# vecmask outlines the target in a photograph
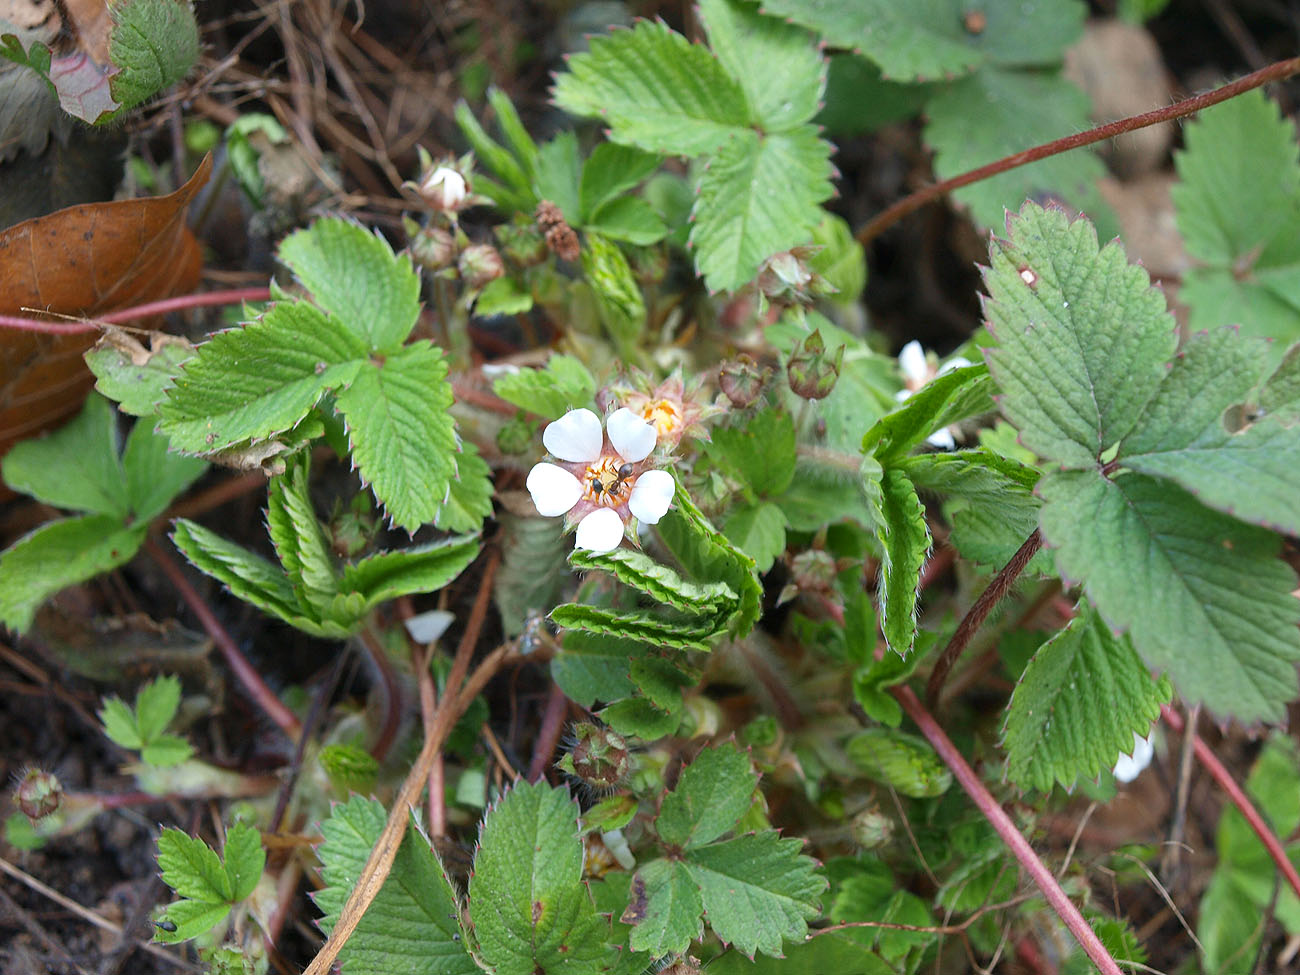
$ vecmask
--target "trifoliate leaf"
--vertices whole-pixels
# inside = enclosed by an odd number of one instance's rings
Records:
[[[565,355],[553,355],[543,369],[525,369],[498,377],[493,384],[493,391],[504,400],[537,415],[553,419],[558,418],[570,409],[588,406],[593,400],[596,384],[590,372],[578,359]]]
[[[822,214],[818,205],[832,195],[830,144],[819,138],[815,127],[803,126],[787,132],[760,134],[750,129],[736,130],[708,160],[700,176],[691,237],[697,269],[712,290],[734,290],[750,281],[768,256],[809,242]]]
[[[150,522],[164,512],[174,499],[208,469],[206,462],[170,451],[167,439],[154,431],[152,419],[142,419],[135,424],[127,440],[122,459],[132,517],[136,520]]]
[[[1300,335],[1300,246],[1292,229],[1300,215],[1300,158],[1295,127],[1261,91],[1251,91],[1205,111],[1186,126],[1186,148],[1174,158],[1181,181],[1171,190],[1177,222],[1189,255],[1204,266],[1191,268],[1185,275],[1179,298],[1190,306],[1192,328],[1212,328],[1229,323],[1240,324],[1246,334],[1292,340]]]
[[[441,504],[446,500],[455,468],[458,445],[454,421],[449,412],[454,397],[446,377],[448,365],[441,351],[423,339],[387,355],[381,365],[367,360],[360,368],[350,386],[338,393],[336,402],[348,425],[353,461],[394,524],[411,532],[435,518]]]
[[[754,559],[758,571],[763,574],[770,570],[776,559],[784,552],[786,545],[786,516],[780,507],[771,502],[760,502],[756,504],[736,508],[728,515],[724,527],[725,534],[743,551]]]
[[[222,451],[242,442],[263,440],[292,429],[328,390],[353,381],[367,354],[366,344],[337,319],[301,300],[274,303],[256,323],[218,333],[203,344],[185,365],[158,410],[162,417],[160,428],[175,449],[196,454]]]
[[[1167,680],[1154,680],[1126,637],[1113,635],[1095,612],[1084,603],[1071,623],[1038,649],[1012,695],[1003,730],[1003,744],[1008,754],[1007,777],[1019,787],[1048,792],[1055,781],[1070,790],[1079,778],[1094,779],[1104,769],[1111,768],[1121,754],[1131,753],[1135,734],[1145,738],[1172,691]]]
[[[480,970],[467,950],[460,922],[461,913],[456,891],[426,837],[412,823],[407,829],[388,877],[339,955],[347,975],[389,975],[396,971],[418,975],[478,975]],[[388,814],[380,802],[354,795],[347,803],[336,806],[322,826],[325,841],[319,849],[325,886],[316,895],[316,903],[326,913],[319,923],[326,932],[332,930],[385,824]]]
[[[661,859],[650,862],[639,869],[633,880],[628,905],[621,918],[623,922],[635,925],[629,939],[629,946],[635,951],[646,951],[653,955],[685,952],[692,941],[699,939],[703,932],[701,917],[703,903],[698,885],[680,861]]]
[[[747,483],[756,495],[767,497],[778,495],[788,487],[794,477],[796,458],[794,421],[788,412],[778,409],[766,409],[747,418],[743,424],[713,428],[710,442],[705,449],[710,457],[723,463],[736,475]]]
[[[693,156],[716,149],[749,120],[745,93],[705,47],[693,44],[660,22],[640,21],[630,30],[618,30],[605,37],[593,38],[588,51],[570,58],[567,71],[557,77],[553,97],[558,106],[578,116],[599,117],[609,128],[610,140],[658,153]]]
[[[1239,429],[1230,429],[1225,422],[1230,407],[1244,402],[1262,376],[1270,351],[1264,342],[1239,335],[1235,329],[1222,329],[1193,336],[1178,355],[1168,375],[1149,405],[1141,426],[1122,442],[1117,458],[1126,468],[1175,481],[1209,506],[1245,521],[1290,534],[1300,534],[1300,515],[1294,501],[1300,489],[1300,429],[1285,423],[1286,417],[1266,415]]]
[[[165,390],[180,372],[181,364],[194,354],[193,346],[182,338],[164,333],[151,333],[151,348],[147,349],[134,336],[108,325],[105,332],[93,349],[86,353],[85,361],[97,378],[96,389],[105,396],[117,402],[121,412],[136,416],[153,416]]]
[[[844,748],[849,759],[871,779],[890,785],[902,794],[916,798],[932,797],[942,795],[952,783],[952,774],[925,740],[914,735],[885,728],[875,728],[859,732],[846,742]]]
[[[887,78],[895,80],[922,80],[961,76],[987,61],[1004,65],[1048,65],[1059,61],[1065,48],[1079,37],[1085,13],[1084,5],[1073,1],[1026,6],[1014,0],[996,0],[973,7],[959,0],[937,0],[900,4],[885,0],[869,0],[848,4],[828,4],[812,0],[763,0],[762,9],[769,14],[786,18],[815,30],[836,47],[853,49],[879,64]]]
[[[0,622],[19,633],[28,629],[40,604],[51,595],[73,584],[93,577],[130,561],[143,543],[148,524],[142,522],[125,529],[119,516],[87,515],[47,523],[17,541],[0,555]]]
[[[879,419],[863,436],[862,449],[873,453],[882,464],[890,464],[902,458],[934,432],[956,422],[992,410],[994,405],[991,398],[993,387],[986,368],[980,364],[950,370],[935,378],[896,409]]]
[[[645,152],[635,147],[603,142],[595,147],[582,168],[580,190],[581,221],[586,226],[602,208],[616,201],[654,173],[661,161],[657,154]]]
[[[882,546],[879,587],[881,629],[891,649],[904,657],[910,653],[916,637],[916,608],[919,586],[919,575],[931,545],[931,536],[925,518],[925,510],[910,480],[900,469],[889,468],[884,471],[881,482],[876,532]]]
[[[826,82],[826,63],[809,32],[787,22],[760,14],[756,8],[739,0],[703,0],[698,10],[715,57],[730,75],[739,82],[748,102],[750,124],[769,132],[785,131],[809,121],[817,112]]]
[[[583,855],[577,820],[578,807],[563,788],[519,782],[489,812],[482,825],[469,886],[470,909],[480,953],[498,975],[532,975],[540,971],[563,971],[581,975],[602,971],[612,952],[605,942],[609,924],[598,914],[582,881]]]
[[[730,743],[705,749],[681,773],[675,788],[664,797],[654,827],[663,841],[673,847],[696,848],[712,842],[733,828],[750,807],[759,780],[748,756]]]
[[[584,707],[592,708],[597,701],[610,702],[620,700],[634,693],[635,687],[630,678],[630,658],[635,654],[643,653],[645,649],[643,642],[595,635],[578,631],[570,631],[564,635],[561,649],[552,659],[550,664],[552,677],[568,698]]]
[[[367,349],[388,352],[396,350],[409,335],[419,315],[420,280],[407,254],[396,256],[383,237],[347,220],[328,217],[288,236],[280,245],[279,256],[319,306],[367,344]]]
[[[450,482],[448,498],[440,508],[435,518],[435,524],[444,531],[461,532],[476,532],[481,528],[484,520],[493,514],[492,498],[494,490],[490,467],[479,455],[477,447],[467,441],[461,444],[461,450],[456,459],[458,475]]]
[[[1022,150],[1089,128],[1088,99],[1078,88],[1058,74],[1006,70],[989,66],[939,91],[926,105],[928,120],[922,137],[935,151],[934,170],[942,180]],[[1001,228],[1006,210],[1018,210],[1025,200],[1058,197],[1084,211],[1098,223],[1113,226],[1113,219],[1096,188],[1097,180],[1106,173],[1103,164],[1091,150],[1085,149],[1048,157],[956,190],[953,198],[970,209],[972,217],[981,227]]]
[[[116,415],[112,407],[102,396],[90,395],[78,415],[60,429],[43,437],[23,441],[13,446],[2,460],[3,479],[12,489],[32,496],[54,507],[123,517],[131,511],[128,493],[119,456]]]
[[[757,952],[775,956],[781,954],[783,942],[802,942],[807,932],[807,921],[819,913],[818,899],[827,881],[816,873],[817,861],[801,854],[802,842],[799,838],[781,838],[775,830],[769,830],[691,849],[684,860],[692,880],[699,886],[704,912],[714,933],[725,943],[731,944],[747,955]]]
[[[986,304],[989,327],[999,345],[988,352],[990,372],[1002,393],[999,404],[1005,416],[1019,429],[1022,443],[1040,455],[1068,467],[1095,467],[1101,454],[1132,430],[1163,381],[1178,339],[1162,293],[1151,287],[1146,271],[1128,263],[1118,242],[1099,249],[1095,230],[1086,220],[1070,220],[1065,213],[1028,204],[1008,222],[1008,241],[993,240],[986,280],[991,298]]]
[[[1177,486],[1138,474],[1121,474],[1109,480],[1094,471],[1049,473],[1037,488],[1045,503],[1040,521],[1046,542],[1057,549],[1056,562],[1064,580],[1082,583],[1089,598],[1110,626],[1128,631],[1135,649],[1149,667],[1165,672],[1186,701],[1204,703],[1213,713],[1245,722],[1278,720],[1297,693],[1296,661],[1300,659],[1300,603],[1290,594],[1297,584],[1293,571],[1277,559],[1278,536],[1207,509]]]
[[[169,0],[131,0],[113,5],[112,12],[114,22],[109,39],[109,59],[119,70],[110,78],[110,91],[122,110],[131,108],[183,79],[196,64],[199,54],[199,31],[191,6]]]

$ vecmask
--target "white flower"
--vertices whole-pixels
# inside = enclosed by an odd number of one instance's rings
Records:
[[[576,547],[599,552],[611,551],[621,543],[630,517],[644,524],[656,524],[668,510],[675,492],[675,480],[668,472],[651,468],[647,461],[658,440],[655,428],[625,406],[608,417],[603,431],[598,415],[587,409],[572,410],[547,426],[543,434],[544,445],[557,462],[536,463],[525,482],[538,512],[545,516],[565,515],[568,522],[577,525]]]
[[[445,211],[454,211],[460,209],[468,193],[468,188],[465,178],[456,170],[447,166],[439,166],[426,176],[419,188],[420,195],[434,208]]]
[[[1134,733],[1134,745],[1131,755],[1121,755],[1114,766],[1113,773],[1117,781],[1127,784],[1135,780],[1138,776],[1151,762],[1154,752],[1151,737],[1144,738]]]
[[[903,347],[898,356],[898,363],[904,379],[905,388],[895,394],[896,401],[903,402],[933,379],[955,369],[970,366],[972,362],[960,356],[953,357],[936,370],[931,365],[920,343],[914,340]],[[942,449],[952,449],[956,446],[954,437],[949,428],[943,428],[929,435],[926,442]]]

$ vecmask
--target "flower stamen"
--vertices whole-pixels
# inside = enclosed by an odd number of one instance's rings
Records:
[[[588,466],[582,480],[584,487],[583,498],[598,506],[615,508],[627,501],[631,493],[634,477],[633,465],[616,456],[604,455],[594,463]]]

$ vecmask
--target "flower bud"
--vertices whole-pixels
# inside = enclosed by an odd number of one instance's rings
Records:
[[[844,346],[840,345],[834,354],[827,355],[824,342],[818,330],[814,330],[792,352],[787,363],[787,376],[790,387],[799,396],[806,399],[823,399],[831,393],[839,375],[844,353]]]
[[[562,758],[559,764],[560,768],[596,789],[608,789],[620,784],[627,776],[630,769],[630,754],[625,740],[610,728],[586,722],[575,725],[573,731],[576,741],[570,753]]]
[[[15,791],[14,802],[20,811],[33,821],[42,819],[56,811],[62,803],[64,795],[61,783],[54,774],[38,769],[29,769],[18,783]]]
[[[877,849],[889,841],[893,828],[893,821],[876,806],[871,806],[855,815],[850,823],[850,830],[854,839],[861,848],[868,850]]]
[[[742,353],[737,359],[724,363],[720,370],[718,380],[719,386],[726,397],[737,407],[745,407],[755,402],[761,394],[771,370],[759,367],[756,361],[750,356]]]
[[[778,305],[809,304],[817,296],[834,293],[837,289],[810,268],[808,260],[822,248],[818,246],[801,246],[770,256],[761,266],[756,279],[757,288],[765,298]]]
[[[415,264],[425,270],[432,272],[441,271],[456,264],[456,245],[453,235],[445,229],[431,226],[420,228],[412,221],[408,226],[409,250]]]
[[[548,249],[546,241],[535,225],[509,223],[498,225],[493,229],[505,257],[512,262],[524,267],[534,266],[545,261],[548,255]]]
[[[478,290],[505,273],[504,263],[499,252],[491,244],[475,244],[463,249],[458,260],[458,269],[466,286],[473,290]]]

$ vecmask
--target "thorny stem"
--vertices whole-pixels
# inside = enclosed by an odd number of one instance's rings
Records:
[[[997,832],[1092,961],[1104,975],[1121,975],[1121,971],[1089,924],[1063,890],[1053,874],[1037,855],[952,742],[908,686],[900,685],[889,688],[904,710],[922,732],[976,806]]]
[[[1187,116],[1260,86],[1288,78],[1300,72],[1300,58],[1290,58],[1273,64],[1221,87],[1150,112],[1109,123],[1019,152],[951,178],[922,188],[887,208],[858,231],[856,240],[865,245],[903,218],[931,202],[957,189],[1033,162],[1142,128]]]
[[[1188,728],[1181,714],[1168,705],[1161,705],[1161,715],[1165,722],[1177,733],[1187,732],[1191,737],[1196,756],[1208,773],[1224,791],[1242,815],[1268,851],[1275,864],[1291,888],[1300,896],[1300,875],[1288,857],[1280,841],[1250,799],[1236,782],[1231,774],[1205,742],[1196,734],[1194,728]]]
[[[977,599],[960,623],[949,642],[938,658],[932,671],[926,689],[927,706],[933,708],[938,700],[944,683],[954,664],[993,608],[1003,597],[1042,545],[1041,531],[1035,529]]]
[[[0,315],[0,327],[51,334],[78,334],[98,331],[106,324],[116,324],[185,309],[230,304],[246,301],[264,301],[270,298],[270,288],[257,287],[200,293],[159,300],[97,316],[94,320],[78,322],[53,322],[19,316]]]
[[[282,702],[240,650],[234,640],[186,577],[178,564],[151,535],[147,535],[144,547],[212,638],[229,666],[250,696],[291,740],[297,741],[302,731],[301,723],[288,707]]]

